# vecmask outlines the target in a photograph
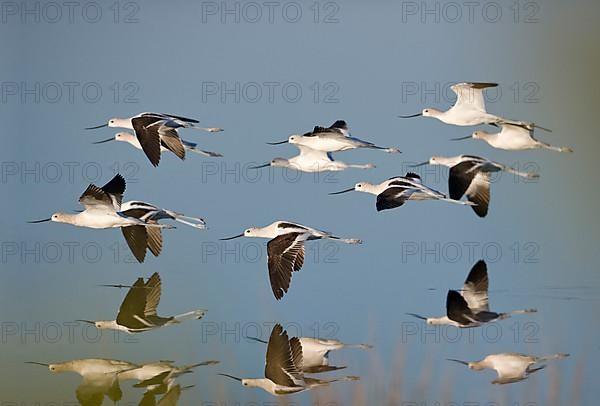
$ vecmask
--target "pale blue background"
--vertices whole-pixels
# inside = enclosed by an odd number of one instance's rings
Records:
[[[0,307],[2,322],[20,325],[113,317],[125,292],[95,287],[101,283],[130,283],[137,277],[160,272],[164,283],[160,312],[167,315],[199,307],[210,310],[204,320],[134,337],[138,343],[115,342],[108,333],[97,344],[82,340],[80,327],[72,343],[64,336],[56,343],[8,335],[1,344],[0,392],[4,401],[72,401],[79,377],[53,376],[22,361],[57,361],[94,356],[141,361],[170,358],[182,364],[215,357],[223,363],[183,378],[181,383],[196,385],[182,396],[182,404],[221,401],[270,401],[269,395],[215,375],[219,372],[262,377],[265,348],[232,336],[202,338],[210,322],[226,328],[273,321],[298,324],[305,336],[333,321],[338,328],[335,336],[348,342],[368,342],[376,347],[368,352],[349,350],[332,355],[334,363],[348,365],[346,372],[363,379],[287,399],[350,404],[409,401],[590,404],[598,398],[595,369],[600,361],[598,253],[597,125],[599,5],[594,1],[561,2],[538,2],[537,23],[515,23],[507,4],[501,22],[487,23],[478,11],[472,24],[465,15],[456,23],[410,16],[403,23],[401,2],[336,2],[338,23],[323,23],[325,3],[321,3],[321,22],[315,24],[308,4],[302,5],[303,17],[294,25],[275,13],[275,22],[239,23],[210,15],[203,23],[202,2],[140,2],[135,24],[115,23],[107,4],[98,24],[84,21],[78,8],[71,24],[64,15],[58,23],[25,21],[10,15],[0,26],[2,81],[44,86],[51,82],[80,82],[72,104],[65,93],[56,103],[10,95],[2,103],[3,138],[2,229],[3,255],[9,246],[49,248],[63,246],[59,262],[11,255],[2,260]],[[376,182],[405,171],[404,163],[421,161],[433,154],[452,155],[462,153],[480,154],[512,165],[533,162],[542,174],[539,183],[524,183],[506,175],[493,185],[490,215],[480,220],[468,208],[437,202],[410,203],[398,210],[376,213],[373,196],[358,194],[327,196],[360,180]],[[89,183],[81,168],[94,163],[103,170],[97,183],[102,184],[127,162],[135,162],[125,197],[145,200],[207,219],[211,229],[202,232],[183,226],[165,233],[164,253],[142,265],[127,263],[122,246],[116,264],[110,246],[123,240],[118,230],[96,231],[56,224],[30,225],[24,221],[78,208],[76,199]],[[537,135],[549,143],[572,146],[576,153],[497,151],[477,141],[448,142],[473,130],[448,126],[432,119],[399,120],[395,115],[413,113],[429,105],[444,109],[453,101],[402,95],[403,83],[445,84],[465,80],[500,82],[504,96],[487,107],[500,115],[534,121],[554,131]],[[502,336],[497,343],[482,339],[482,330],[475,330],[472,345],[466,335],[457,343],[402,336],[403,328],[425,327],[403,313],[443,314],[446,289],[459,288],[472,264],[483,255],[481,247],[468,259],[465,242],[491,243],[502,248],[502,256],[489,266],[493,310],[536,307],[540,313],[513,318],[498,325]],[[294,277],[290,293],[276,304],[268,284],[264,250],[258,262],[204,254],[208,248],[235,248],[212,243],[252,225],[265,225],[276,219],[288,219],[365,240],[362,246],[339,246],[331,264],[324,257],[334,246],[311,243],[304,269]],[[346,162],[378,164],[373,171],[350,170],[327,178],[303,175],[298,182],[286,182],[280,170],[264,171],[257,183],[230,175],[222,182],[222,170],[296,153],[293,147],[264,145],[337,119],[347,119],[354,135],[387,146],[401,147],[402,156],[364,150],[336,155]],[[91,145],[114,134],[113,130],[82,131],[113,116],[129,116],[142,111],[161,111],[197,117],[207,126],[223,126],[227,131],[214,136],[186,129],[181,136],[226,156],[219,160],[190,155],[184,163],[166,155],[158,169],[152,168],[141,152],[122,144]],[[571,352],[571,358],[557,362],[522,384],[490,386],[491,372],[476,373],[444,360],[447,356],[472,359],[503,350],[536,353]],[[208,96],[203,103],[202,83],[296,82],[304,92],[298,103],[287,103],[278,92],[271,104],[264,95],[257,103]],[[336,82],[338,103],[314,102],[309,85]],[[406,244],[447,247],[449,255],[402,258]],[[82,84],[95,81],[103,91],[100,101],[90,104],[81,95]],[[70,180],[65,171],[55,183],[45,171],[69,162],[80,163]],[[40,164],[40,181],[6,172],[16,165],[32,166]],[[87,242],[103,248],[98,263],[85,262],[81,248]],[[138,103],[123,103],[126,82],[136,82]],[[438,190],[447,190],[439,169],[424,179]],[[536,103],[525,103],[524,84],[537,84]],[[531,241],[538,249],[534,263],[526,263],[524,245]],[[535,322],[537,344],[524,342],[528,322]],[[254,257],[257,240],[235,240]],[[124,383],[125,399],[133,402],[142,395]],[[63,243],[80,242],[71,263]],[[516,83],[522,88],[516,104],[508,87]],[[122,89],[116,103],[109,87],[116,81]],[[453,263],[452,243],[462,247],[460,259]],[[515,261],[511,245],[522,247]]]

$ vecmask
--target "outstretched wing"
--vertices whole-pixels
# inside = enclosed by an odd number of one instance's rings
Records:
[[[303,373],[301,372],[302,360],[302,347],[298,338],[295,337],[290,340],[287,333],[280,324],[276,324],[273,329],[269,341],[266,356],[265,377],[279,385],[290,387],[294,387],[301,386],[303,379]]]
[[[489,311],[488,294],[488,279],[487,266],[484,260],[479,260],[472,268],[463,286],[462,295],[469,307],[475,314],[483,311]]]
[[[125,179],[120,174],[116,174],[108,183],[101,187],[99,187],[91,183],[80,197],[79,201],[86,209],[91,210],[97,209],[102,210],[119,211],[122,200],[122,196],[126,187]]]
[[[459,83],[451,86],[451,88],[457,96],[457,100],[453,108],[468,109],[482,112],[486,112],[483,90],[487,88],[496,87],[497,83],[483,83],[471,82],[469,83]]]
[[[304,240],[300,240],[301,233],[287,233],[279,236],[269,241],[267,245],[268,263],[269,277],[273,293],[276,299],[280,300],[288,290],[290,285],[292,272],[299,271],[303,265],[304,259]]]
[[[449,290],[447,296],[446,307],[447,313],[447,317],[452,320],[464,326],[466,326],[472,323],[477,321],[475,316],[469,307],[467,303],[461,294],[453,290]]]

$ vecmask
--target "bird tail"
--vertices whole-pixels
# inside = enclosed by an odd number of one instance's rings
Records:
[[[362,244],[362,240],[358,239],[355,239],[343,238],[332,235],[328,235],[323,237],[329,239],[342,242],[348,244]]]
[[[168,210],[164,210],[176,221],[188,225],[192,227],[202,229],[206,229],[206,222],[201,218],[186,216],[184,214],[175,212]]]
[[[199,310],[195,310],[184,313],[174,316],[170,324],[175,323],[179,323],[187,319],[193,318],[198,320],[202,318],[206,313],[206,310],[202,309],[197,309]]]
[[[369,143],[363,147],[367,148],[371,148],[374,149],[381,150],[387,153],[401,153],[401,151],[399,148],[391,147],[381,147],[371,143]]]
[[[513,315],[517,314],[521,314],[536,313],[538,309],[531,308],[533,309],[523,309],[515,310],[507,312],[500,313],[498,319],[504,319],[508,318]]]
[[[373,347],[372,345],[366,344],[344,344],[343,348],[356,349],[364,349],[362,350],[372,349]]]
[[[197,130],[204,131],[212,133],[221,132],[225,130],[223,128],[213,127],[201,127],[193,124],[189,127],[185,127],[188,128],[192,128]]]
[[[373,164],[369,163],[370,164],[347,164],[345,165],[349,168],[364,169],[372,169],[377,167]]]
[[[540,146],[543,148],[554,151],[559,152],[573,152],[573,149],[572,149],[568,147],[557,147],[550,144],[544,142],[538,141]]]
[[[198,363],[187,365],[180,367],[181,372],[186,372],[190,371],[195,368],[202,366],[215,365],[220,363],[220,361],[216,360],[207,360],[209,361],[205,361]]]
[[[536,362],[539,363],[552,360],[565,358],[571,355],[567,353],[556,353],[558,354],[554,354],[546,356],[538,357],[536,358]]]
[[[322,379],[305,377],[305,382],[310,386],[317,386],[328,385],[335,382],[350,381],[356,381],[360,379],[360,377],[356,376],[342,376],[344,377],[340,377],[331,379]]]
[[[537,173],[522,172],[515,169],[511,167],[505,166],[504,165],[503,169],[508,172],[515,175],[520,177],[534,179],[539,178],[539,174]]]
[[[469,201],[465,201],[452,199],[450,198],[443,197],[438,199],[440,200],[456,204],[472,206],[476,206],[477,204],[473,202]]]
[[[194,146],[195,147],[188,147],[188,151],[189,151],[202,155],[210,157],[223,157],[223,155],[219,153],[200,149]]]

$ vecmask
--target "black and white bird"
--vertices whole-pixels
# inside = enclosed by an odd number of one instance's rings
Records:
[[[490,382],[493,384],[506,384],[518,382],[527,379],[531,374],[547,367],[543,363],[552,360],[566,358],[569,354],[560,353],[541,357],[517,353],[505,352],[507,353],[490,354],[481,360],[468,362],[455,359],[447,359],[467,366],[468,368],[478,371],[485,369],[494,369],[497,373],[497,378]]]
[[[140,210],[132,210],[129,206],[125,208],[127,212],[123,211],[121,202],[126,186],[125,179],[119,174],[101,188],[91,183],[78,200],[86,209],[77,213],[54,213],[50,218],[28,222],[31,223],[38,223],[50,221],[69,224],[77,226],[96,229],[121,228],[122,232],[129,247],[139,263],[144,261],[146,249],[150,249],[155,256],[159,256],[162,245],[161,228],[175,228],[169,224],[158,224],[157,220],[161,218],[161,212],[140,214]]]
[[[490,199],[490,174],[492,173],[504,171],[520,177],[532,179],[540,176],[536,173],[525,173],[497,162],[482,157],[471,155],[461,155],[452,157],[433,156],[427,161],[411,166],[416,167],[428,164],[433,165],[442,165],[450,168],[448,182],[450,199],[460,200],[464,194],[469,201],[475,203],[471,207],[479,217],[483,217],[487,216]]]
[[[138,139],[135,135],[128,132],[120,132],[115,134],[115,136],[107,139],[95,142],[92,144],[100,144],[112,141],[118,141],[127,143],[140,150],[144,150],[143,149]],[[223,155],[219,153],[203,150],[199,148],[197,143],[195,143],[181,139],[181,143],[186,153],[187,152],[191,152],[210,157],[222,157]],[[160,149],[161,153],[169,151],[174,152],[165,141],[161,137],[161,145]],[[176,154],[182,161],[185,157],[185,154],[178,153]]]
[[[133,130],[142,149],[154,167],[159,165],[161,154],[161,147],[168,149],[181,159],[185,158],[185,148],[176,129],[183,128],[191,128],[213,132],[224,131],[220,128],[203,128],[196,125],[200,122],[194,119],[162,113],[144,112],[129,118],[112,118],[105,124],[93,127],[85,128],[88,130],[105,127],[122,128]]]
[[[164,317],[157,315],[157,308],[160,302],[162,289],[160,275],[155,272],[145,283],[143,278],[138,278],[133,285],[129,286],[125,285],[103,285],[105,286],[122,288],[126,286],[130,288],[128,292],[120,306],[119,311],[115,320],[101,320],[97,321],[87,320],[76,320],[78,321],[92,324],[99,329],[107,329],[121,331],[131,334],[143,332],[156,329],[161,327],[179,323],[186,319],[201,319],[205,314],[207,310],[199,309],[187,312],[176,316]]]
[[[271,288],[276,299],[280,300],[289,289],[292,273],[300,270],[303,265],[305,252],[304,245],[305,241],[321,239],[328,239],[349,244],[360,244],[362,240],[342,238],[335,236],[330,233],[288,221],[276,221],[266,227],[252,227],[235,236],[221,239],[226,240],[242,237],[256,237],[272,239],[267,243],[268,266]]]
[[[313,378],[305,377],[302,370],[303,366],[303,353],[301,341],[296,337],[290,339],[287,333],[280,324],[276,324],[272,331],[268,342],[264,378],[240,378],[227,374],[218,374],[241,382],[244,387],[257,387],[262,389],[273,395],[287,395],[311,389],[320,386],[326,385],[338,381],[348,381],[357,380],[357,377],[350,376],[328,380],[322,380]]]
[[[497,83],[465,82],[452,85],[450,89],[457,95],[457,99],[454,105],[446,111],[441,111],[434,108],[425,108],[421,113],[405,116],[397,116],[400,118],[411,118],[420,116],[427,117],[433,117],[447,124],[459,126],[472,126],[484,124],[498,124],[505,123],[534,126],[544,130],[549,131],[532,123],[520,121],[509,120],[499,116],[488,113],[485,106],[484,91],[485,89],[497,87]]]
[[[337,120],[329,127],[325,127],[315,126],[312,131],[302,134],[297,134],[291,135],[286,141],[267,143],[270,145],[277,145],[287,143],[298,145],[302,145],[311,149],[324,152],[338,152],[361,148],[375,149],[390,153],[400,153],[401,151],[397,148],[381,147],[369,142],[350,136],[349,129],[345,120]]]
[[[446,306],[446,315],[441,317],[426,317],[412,313],[408,313],[408,315],[424,320],[429,324],[434,325],[450,325],[461,328],[476,327],[480,326],[488,322],[505,319],[514,314],[520,314],[536,312],[535,309],[518,310],[501,313],[497,313],[489,310],[489,301],[488,288],[489,282],[486,261],[480,260],[473,266],[466,279],[461,291],[449,290],[447,295]]]
[[[372,184],[364,181],[357,183],[354,187],[340,191],[329,193],[331,195],[341,194],[352,191],[364,192],[377,196],[376,205],[377,211],[387,210],[402,206],[406,201],[413,200],[439,200],[462,205],[474,205],[475,203],[456,200],[448,197],[442,193],[426,186],[421,181],[420,176],[409,171],[405,176],[393,177],[378,184]]]
[[[303,353],[303,357],[302,372],[312,374],[332,371],[347,368],[344,366],[338,366],[330,365],[329,360],[330,352],[346,348],[347,349],[353,348],[360,349],[371,349],[372,345],[362,344],[347,344],[335,339],[325,339],[310,337],[299,337]],[[268,342],[256,337],[245,337],[248,339],[266,344]]]

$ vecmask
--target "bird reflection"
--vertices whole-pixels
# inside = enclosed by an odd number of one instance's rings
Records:
[[[514,314],[519,314],[536,312],[535,309],[514,310],[509,312],[497,313],[489,310],[488,284],[489,285],[486,261],[480,260],[472,268],[466,279],[461,292],[449,290],[447,295],[446,308],[447,312],[446,316],[438,317],[426,317],[413,313],[406,313],[409,315],[424,320],[429,324],[436,325],[451,325],[462,328],[477,327],[489,322],[508,318]]]
[[[462,364],[473,370],[479,371],[483,369],[492,369],[496,371],[498,376],[490,383],[495,384],[506,384],[518,382],[526,379],[532,374],[546,367],[545,362],[552,360],[564,358],[569,356],[569,354],[560,353],[541,357],[517,353],[501,353],[497,354],[491,354],[478,361],[463,361],[455,359],[447,359]]]
[[[296,337],[290,339],[287,333],[280,324],[276,324],[273,329],[270,336],[267,347],[265,371],[264,372],[265,378],[239,378],[235,376],[227,374],[218,374],[241,382],[244,387],[258,387],[268,392],[273,395],[286,395],[311,389],[318,386],[323,386],[338,381],[352,381],[360,378],[353,376],[341,377],[327,380],[305,377],[303,370],[303,351],[300,339]]]
[[[101,320],[97,321],[87,320],[76,320],[83,322],[93,324],[99,329],[108,329],[122,331],[132,334],[143,332],[178,323],[188,318],[201,319],[207,310],[195,310],[174,316],[166,317],[157,316],[157,308],[159,304],[161,296],[161,280],[158,273],[154,273],[145,283],[143,278],[138,278],[132,286],[120,285],[103,285],[105,286],[122,288],[126,286],[130,288],[120,307],[116,320]]]
[[[119,383],[118,374],[122,372],[139,368],[141,366],[126,361],[106,359],[77,359],[60,363],[48,364],[37,362],[27,362],[25,363],[46,366],[53,373],[71,372],[79,374],[83,378],[81,383],[76,389],[76,396],[81,405],[88,406],[98,406],[102,404],[105,396],[114,402],[121,400],[122,396],[122,392]]]
[[[345,348],[370,349],[373,347],[367,344],[347,344],[335,339],[325,339],[309,337],[299,337],[303,355],[303,361],[301,369],[303,373],[319,373],[332,371],[346,368],[346,366],[335,366],[329,364],[329,352]],[[266,344],[268,342],[256,337],[245,337],[248,339]]]

